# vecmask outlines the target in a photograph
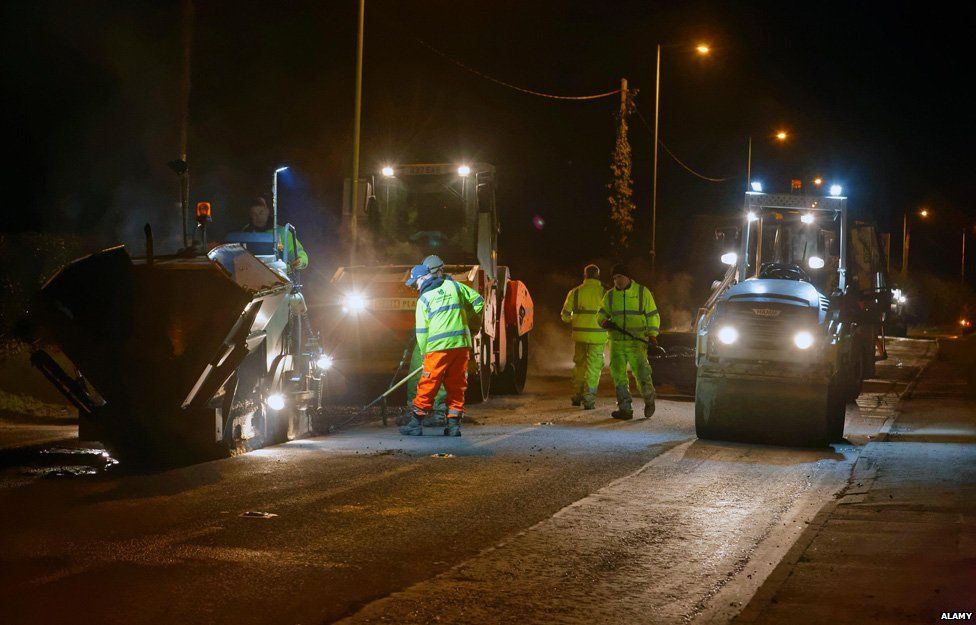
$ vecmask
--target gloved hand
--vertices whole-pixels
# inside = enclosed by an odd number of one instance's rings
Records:
[[[647,339],[650,345],[655,346],[659,345],[658,344],[657,336],[653,336],[649,335],[648,334]]]
[[[607,319],[606,319],[599,321],[600,328],[601,327],[605,329],[609,329],[611,325],[611,320]]]

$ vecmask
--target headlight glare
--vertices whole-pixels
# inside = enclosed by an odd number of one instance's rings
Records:
[[[794,345],[800,349],[804,350],[810,348],[814,342],[814,337],[812,333],[804,330],[796,333],[793,338]]]
[[[266,403],[267,407],[273,410],[280,410],[284,408],[285,404],[285,397],[280,393],[273,393],[266,398]]]
[[[359,293],[349,293],[342,299],[343,312],[350,313],[348,312],[357,313],[365,311],[366,307],[366,300],[365,296]]]
[[[725,326],[718,329],[717,337],[720,342],[726,345],[730,345],[736,342],[739,335],[737,330],[731,326]]]
[[[315,363],[317,368],[323,371],[327,370],[331,368],[333,364],[333,358],[327,354],[323,354],[319,356]]]

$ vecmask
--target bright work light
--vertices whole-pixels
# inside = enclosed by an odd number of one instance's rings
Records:
[[[285,397],[279,393],[275,393],[268,396],[266,400],[266,404],[270,409],[275,410],[280,410],[284,408],[285,404]]]
[[[805,330],[795,333],[793,340],[795,345],[800,349],[805,350],[812,346],[814,342],[814,338],[811,332]]]
[[[471,168],[466,165],[459,166],[457,171],[460,176],[464,177],[468,176],[471,172]]]
[[[726,326],[719,329],[717,336],[720,342],[726,345],[730,345],[736,342],[739,335],[736,329],[730,326]]]

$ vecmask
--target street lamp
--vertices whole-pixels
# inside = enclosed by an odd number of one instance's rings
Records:
[[[822,178],[818,176],[819,177],[814,178],[813,183],[815,185],[819,187],[823,184],[823,180]]]
[[[652,187],[652,221],[651,264],[652,273],[654,271],[656,260],[656,217],[657,195],[657,182],[659,143],[659,118],[661,87],[661,56],[663,47],[684,47],[680,44],[668,45],[657,44],[656,51],[655,96],[654,119],[653,133],[654,137]],[[712,50],[707,43],[701,42],[694,47],[699,56],[707,56]]]
[[[906,275],[907,271],[910,247],[910,224],[908,211],[906,210],[903,216],[903,234],[902,257],[902,264],[901,273]],[[920,218],[925,219],[930,215],[930,211],[926,208],[922,208],[916,213]]]
[[[278,220],[278,174],[288,169],[288,166],[281,166],[274,170],[273,176],[272,193],[273,230],[274,252],[275,256],[277,257],[279,247]]]
[[[752,152],[753,138],[751,134],[748,139],[747,166],[747,181],[746,190],[749,191],[752,187],[751,170]],[[788,132],[784,130],[780,130],[775,133],[774,138],[781,143],[785,143],[789,138]]]

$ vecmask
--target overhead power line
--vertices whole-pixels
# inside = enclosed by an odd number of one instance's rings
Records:
[[[701,179],[709,182],[718,183],[724,182],[733,178],[727,177],[722,178],[710,177],[700,173],[685,163],[675,155],[669,147],[659,138],[658,143],[677,164],[693,175]],[[639,109],[634,109],[647,130],[653,132],[651,127],[641,113]]]
[[[621,90],[617,89],[597,94],[577,96],[558,95],[534,90],[518,86],[499,79],[473,68],[441,51],[418,37],[412,37],[419,43],[434,53],[461,68],[475,75],[495,83],[522,93],[555,100],[582,101],[595,100],[619,94]]]

